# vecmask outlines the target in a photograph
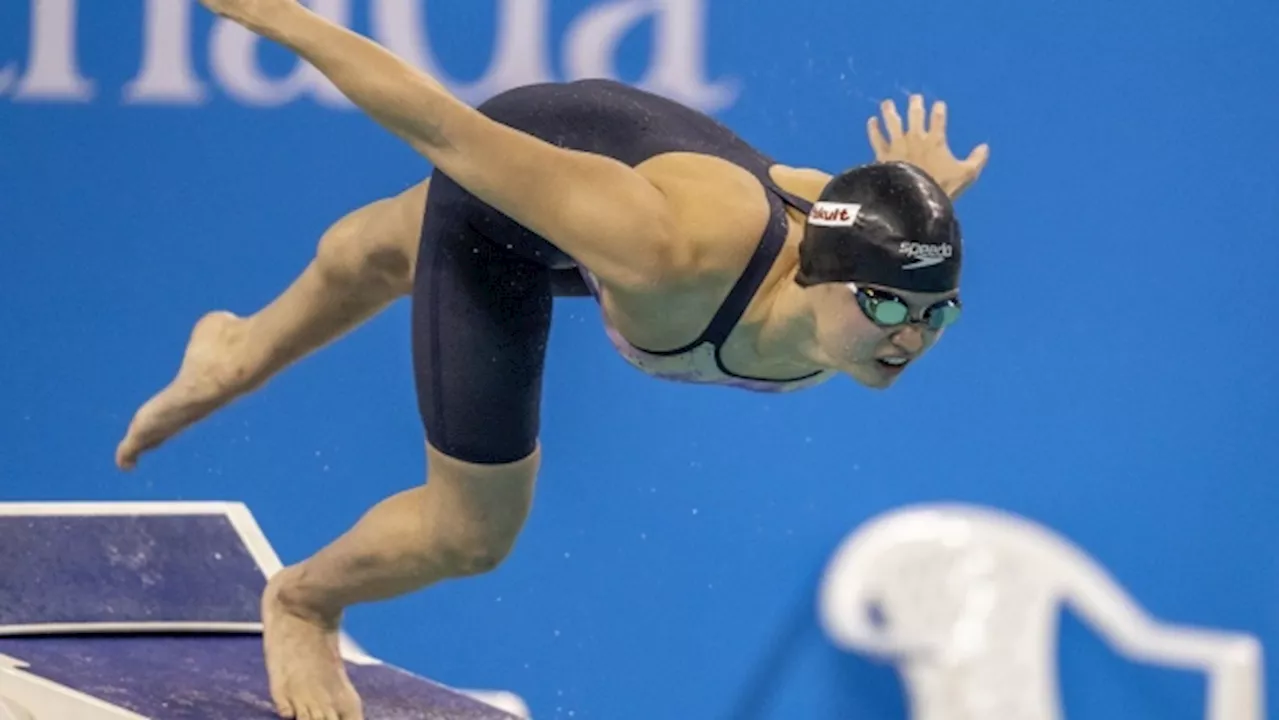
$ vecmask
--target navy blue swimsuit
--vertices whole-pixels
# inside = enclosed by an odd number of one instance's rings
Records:
[[[419,405],[429,443],[448,456],[474,463],[506,463],[524,458],[534,450],[538,438],[542,374],[554,296],[590,296],[595,279],[557,246],[485,204],[437,170],[429,185],[413,298],[413,353]],[[782,191],[768,176],[773,162],[714,119],[668,99],[608,79],[524,86],[495,96],[477,108],[487,117],[556,145],[607,156],[634,167],[655,156],[673,152],[691,152],[723,158],[754,174],[768,191],[772,216],[757,248],[728,297],[697,341],[677,349],[634,348],[609,327],[614,345],[634,366],[666,379],[733,385],[755,390],[790,390],[822,381],[825,373],[778,381],[731,374],[720,361],[720,347],[736,325],[782,249],[787,234],[786,205],[808,212],[811,203]]]

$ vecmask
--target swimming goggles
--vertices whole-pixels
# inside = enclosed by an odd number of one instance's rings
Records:
[[[958,321],[961,313],[961,304],[958,298],[950,298],[934,304],[923,310],[918,317],[913,317],[910,306],[902,299],[887,291],[871,288],[861,287],[853,283],[847,283],[847,287],[853,292],[862,311],[871,320],[882,327],[893,327],[908,324],[923,324],[934,330],[940,330]]]

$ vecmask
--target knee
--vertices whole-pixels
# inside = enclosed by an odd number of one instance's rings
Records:
[[[407,290],[411,284],[416,246],[411,249],[410,244],[416,243],[417,237],[407,237],[392,219],[381,217],[392,210],[381,206],[385,200],[364,207],[343,217],[327,229],[317,246],[316,259],[319,268],[326,276],[340,280],[375,281]]]
[[[370,549],[368,553],[355,559],[355,566],[372,570],[390,565],[406,570],[422,586],[441,580],[481,575],[496,569],[510,555],[520,530],[516,523],[496,523],[476,514],[459,513],[456,508],[445,507],[426,493],[418,497],[424,501],[413,518],[403,525],[402,541]],[[406,494],[418,494],[416,490]]]
[[[448,561],[452,575],[459,577],[478,576],[492,571],[502,564],[510,554],[514,546],[517,533],[489,532],[476,537],[456,541],[447,551]]]
[[[427,522],[435,532],[434,553],[443,558],[452,576],[478,575],[494,570],[509,556],[516,543],[530,512],[539,456],[537,451],[513,463],[478,465],[451,458],[428,446],[431,475],[423,491],[433,500],[423,506],[429,516]]]

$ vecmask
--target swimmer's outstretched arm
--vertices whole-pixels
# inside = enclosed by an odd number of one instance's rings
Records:
[[[607,282],[624,286],[649,282],[666,264],[677,245],[671,212],[662,192],[632,168],[605,156],[563,149],[493,121],[451,95],[443,85],[379,45],[316,14],[293,0],[200,0],[207,8],[293,50],[327,77],[343,94],[380,124],[398,135],[441,170],[483,201],[556,244]]]

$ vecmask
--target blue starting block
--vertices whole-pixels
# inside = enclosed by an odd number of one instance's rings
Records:
[[[270,699],[262,656],[259,600],[267,580],[282,564],[247,508],[240,503],[151,503],[0,503],[0,720],[270,720],[277,718]],[[511,693],[456,690],[371,658],[345,633],[340,644],[352,682],[362,697],[366,720],[510,720],[529,717],[523,702]]]

